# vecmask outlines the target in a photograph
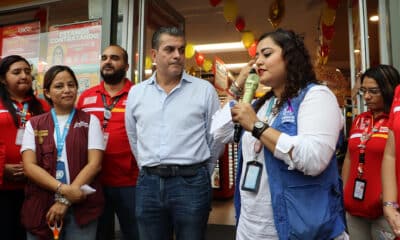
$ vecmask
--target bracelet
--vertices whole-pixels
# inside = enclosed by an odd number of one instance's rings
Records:
[[[58,202],[67,206],[71,206],[71,202],[66,198],[63,195],[56,193],[55,197],[55,201]]]
[[[243,93],[243,88],[239,87],[237,83],[235,82],[237,81],[232,81],[232,86],[233,84],[235,88],[237,88],[239,92]]]
[[[236,94],[241,96],[243,93],[243,89],[242,89],[233,81],[230,87],[231,91],[235,93],[238,93]]]
[[[241,98],[239,97],[242,96],[242,92],[238,89],[232,84],[230,88],[229,87],[229,91],[237,98]]]
[[[59,182],[56,188],[56,191],[55,192],[61,195],[61,187],[63,183],[60,182],[60,184]]]
[[[399,208],[399,204],[397,202],[391,201],[385,201],[387,202],[383,202],[383,206],[386,207],[391,207],[395,209],[398,209]]]
[[[239,96],[234,93],[229,89],[226,90],[226,91],[228,95],[232,97],[237,100],[241,97]]]

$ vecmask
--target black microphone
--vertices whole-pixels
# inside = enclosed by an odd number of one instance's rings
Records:
[[[259,77],[256,72],[254,68],[253,67],[250,71],[245,83],[245,88],[244,95],[242,101],[244,103],[250,103],[253,99],[259,83]],[[238,143],[240,140],[242,129],[242,127],[237,122],[234,127],[234,142]]]

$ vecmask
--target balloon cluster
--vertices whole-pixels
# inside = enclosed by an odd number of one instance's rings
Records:
[[[257,43],[256,43],[254,35],[251,31],[246,30],[246,23],[244,18],[238,15],[238,8],[236,0],[224,0],[223,12],[225,20],[229,23],[234,22],[236,30],[242,33],[242,42],[244,46],[248,49],[248,52],[251,57],[255,57],[256,47]],[[185,58],[190,59],[194,57],[196,65],[206,72],[212,71],[213,66],[213,62],[205,57],[203,53],[198,52],[195,50],[195,46],[191,43],[187,43],[185,50]],[[214,7],[220,4],[223,0],[209,0],[210,5]]]
[[[256,46],[257,44],[255,40],[255,37],[252,31],[248,30],[246,30],[246,23],[245,19],[241,16],[238,15],[238,8],[236,0],[225,0],[224,3],[223,9],[224,17],[227,23],[233,23],[233,21],[235,25],[235,29],[242,34],[241,36],[241,40],[244,46],[248,51],[249,56],[253,57],[255,56]],[[216,1],[210,0],[211,5],[214,5],[211,3]],[[218,1],[218,3],[220,2],[222,1]]]
[[[191,59],[194,55],[196,64],[206,72],[208,72],[212,69],[213,65],[212,61],[205,58],[204,54],[202,53],[200,53],[195,50],[195,46],[191,43],[187,43],[186,47],[185,48],[185,58],[187,59]]]
[[[322,10],[321,17],[319,23],[320,34],[319,41],[319,46],[317,49],[317,65],[324,65],[327,63],[330,49],[330,44],[333,38],[335,33],[335,29],[334,25],[336,18],[336,11],[339,5],[340,0],[325,0],[325,4]]]

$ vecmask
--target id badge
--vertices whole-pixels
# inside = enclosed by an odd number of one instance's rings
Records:
[[[15,143],[17,144],[15,145],[21,145],[22,143],[24,133],[25,129],[23,128],[19,128],[17,131],[16,139]]]
[[[258,191],[261,178],[262,171],[263,165],[260,163],[256,161],[250,161],[252,162],[248,162],[246,167],[244,179],[243,180],[241,189],[245,191],[248,191],[257,193]]]
[[[103,135],[104,145],[105,149],[106,149],[109,138],[109,132],[104,132]]]
[[[354,187],[353,198],[357,200],[363,200],[365,195],[366,187],[366,181],[358,178],[355,179]]]

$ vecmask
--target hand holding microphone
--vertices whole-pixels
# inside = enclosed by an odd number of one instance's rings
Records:
[[[254,97],[256,90],[258,87],[259,81],[259,77],[256,72],[254,68],[252,68],[246,80],[244,94],[242,102],[245,103],[251,103]],[[237,123],[234,128],[234,141],[239,143],[242,127]]]

